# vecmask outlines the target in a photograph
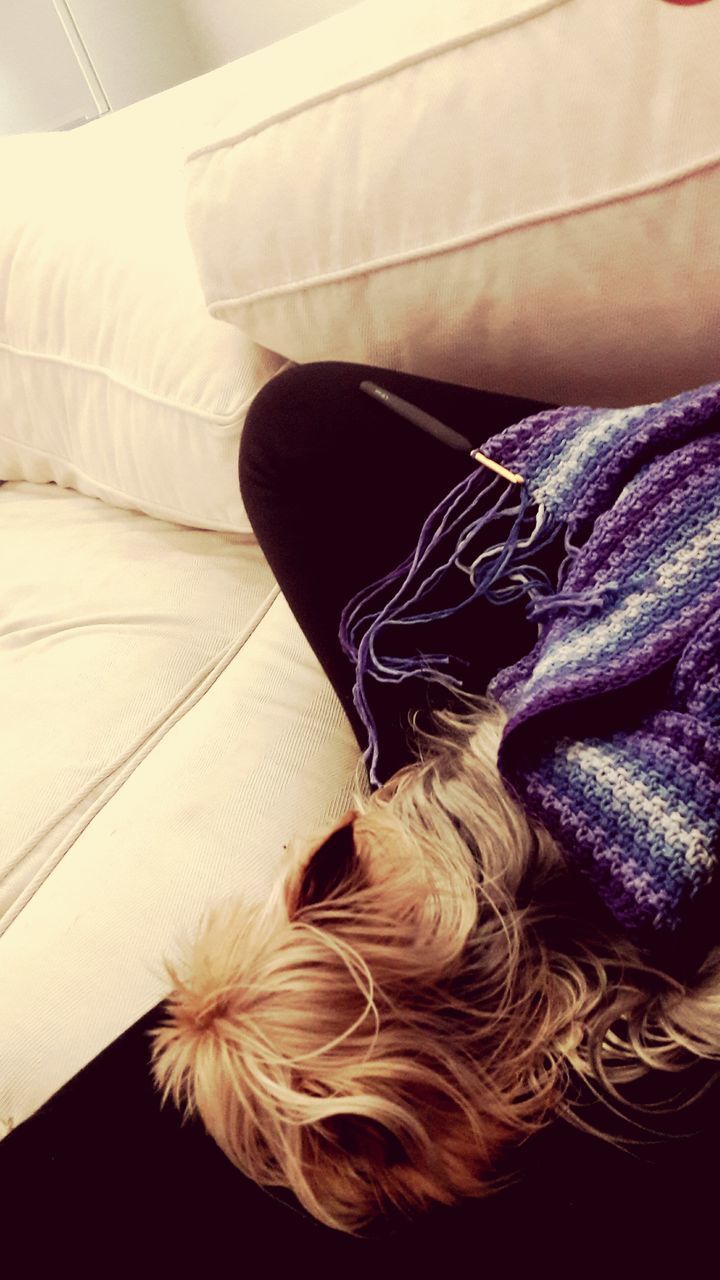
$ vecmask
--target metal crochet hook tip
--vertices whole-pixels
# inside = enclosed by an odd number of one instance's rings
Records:
[[[478,450],[473,448],[469,440],[440,421],[411,403],[368,380],[363,380],[359,388],[402,417],[424,430],[455,450],[469,454],[476,462],[487,467],[514,484],[524,484],[524,479],[516,473],[510,471]]]
[[[470,452],[474,460],[492,470],[504,478],[518,485],[524,485],[524,477],[511,471],[484,454],[480,450],[472,449]]]

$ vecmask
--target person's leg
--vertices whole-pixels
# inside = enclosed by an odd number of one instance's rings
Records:
[[[426,516],[477,464],[396,415],[360,390],[360,383],[367,378],[426,410],[479,445],[506,426],[555,405],[501,395],[370,366],[329,362],[300,365],[276,377],[262,389],[252,404],[242,434],[239,462],[241,492],[251,523],[288,603],[337,693],[362,747],[366,746],[364,730],[352,702],[353,668],[338,642],[341,610],[357,591],[391,570],[413,550]],[[537,630],[525,621],[523,604],[491,608],[482,632],[483,660],[491,673],[521,656],[533,641]],[[425,695],[414,680],[402,686],[383,686],[384,760],[397,767],[406,762],[405,728],[408,697]]]

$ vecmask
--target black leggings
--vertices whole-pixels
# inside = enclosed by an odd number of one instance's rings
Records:
[[[426,516],[477,464],[398,416],[358,389],[367,378],[434,415],[479,445],[507,425],[553,406],[368,366],[326,361],[291,368],[268,383],[253,402],[243,431],[239,462],[240,487],[249,519],[283,593],[336,692],[363,750],[367,745],[365,730],[352,702],[353,665],[341,649],[338,632],[343,607],[358,590],[386,574],[412,552]],[[537,636],[536,627],[525,620],[525,602],[497,607],[480,602],[443,623],[444,652],[461,655],[470,663],[467,684],[481,693],[492,675],[527,652]],[[413,757],[408,713],[433,708],[447,695],[415,677],[398,685],[384,685],[376,692],[382,765],[377,772],[387,777]],[[558,567],[563,547],[552,543],[543,565],[551,573]]]

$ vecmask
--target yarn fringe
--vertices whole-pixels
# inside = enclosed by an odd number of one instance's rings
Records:
[[[353,702],[367,731],[369,743],[364,758],[372,786],[380,786],[377,774],[379,742],[370,696],[370,682],[398,683],[415,676],[461,689],[464,682],[448,670],[463,663],[453,655],[416,653],[406,656],[392,656],[387,650],[388,633],[402,627],[415,627],[454,616],[480,598],[499,606],[529,594],[531,602],[550,597],[553,587],[546,573],[528,559],[555,538],[559,526],[541,504],[535,504],[527,488],[495,477],[488,482],[486,472],[479,468],[458,484],[427,517],[413,553],[385,577],[356,594],[342,612],[339,638],[344,651],[356,667]],[[484,549],[472,553],[479,534],[509,521],[505,535],[488,548],[487,536],[483,536]],[[433,610],[432,597],[442,589],[458,587],[459,598],[455,602]]]

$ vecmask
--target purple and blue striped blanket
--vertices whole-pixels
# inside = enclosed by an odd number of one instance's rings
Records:
[[[668,938],[684,924],[691,905],[712,881],[720,854],[720,382],[647,405],[612,410],[572,406],[542,412],[507,428],[482,447],[486,454],[524,477],[522,487],[490,476],[482,465],[452,491],[427,519],[414,554],[386,578],[356,595],[344,612],[340,639],[356,667],[355,703],[368,731],[370,779],[378,749],[371,703],[373,680],[398,681],[415,674],[462,686],[452,673],[452,655],[420,654],[417,629],[483,597],[497,604],[524,594],[539,629],[536,645],[521,662],[500,672],[486,690],[508,713],[497,764],[507,786],[557,841],[569,863],[587,876],[617,921],[632,933]],[[555,585],[533,563],[533,552],[562,530],[568,554]],[[408,655],[383,655],[383,637],[399,622],[406,628]],[[447,604],[448,582],[457,587],[457,602]],[[433,596],[443,589],[443,609],[433,609]]]

